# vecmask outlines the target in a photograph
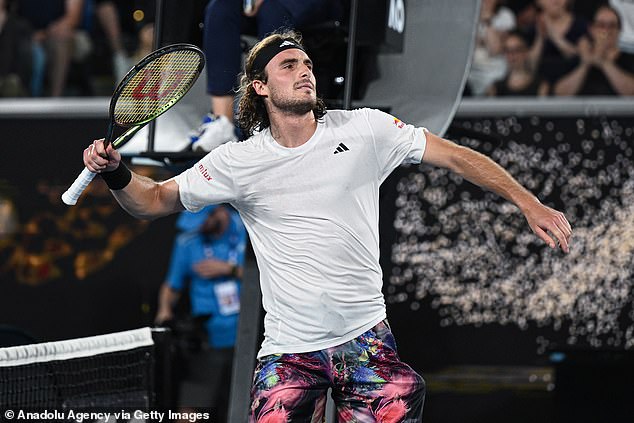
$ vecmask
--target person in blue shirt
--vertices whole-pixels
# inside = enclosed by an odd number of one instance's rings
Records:
[[[228,205],[208,206],[197,213],[183,212],[177,223],[177,228],[185,231],[176,238],[166,279],[160,290],[158,311],[154,322],[160,325],[174,320],[174,309],[184,289],[188,286],[189,294],[190,312],[195,321],[203,325],[206,340],[199,350],[188,357],[187,370],[179,390],[179,408],[215,407],[221,415],[226,409],[227,381],[230,375],[240,307],[240,280],[245,259],[246,230],[237,212]]]

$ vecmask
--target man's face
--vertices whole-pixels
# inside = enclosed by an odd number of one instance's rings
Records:
[[[504,53],[506,57],[509,68],[514,69],[525,67],[528,51],[528,49],[524,41],[520,37],[513,35],[509,35],[504,42]]]
[[[611,9],[605,8],[600,8],[597,12],[590,26],[590,30],[592,37],[595,41],[602,41],[611,46],[616,46],[620,32],[619,22],[618,18]]]
[[[256,86],[256,92],[261,95],[267,96],[272,106],[280,111],[291,114],[302,115],[312,110],[316,105],[317,98],[316,93],[316,83],[312,68],[312,62],[304,51],[297,49],[287,49],[278,54],[266,65],[267,82],[262,84],[259,90]]]
[[[221,206],[215,208],[213,212],[209,214],[207,218],[200,228],[200,232],[205,234],[210,235],[217,237],[222,235],[226,230],[229,224],[230,218],[229,213],[225,207]]]

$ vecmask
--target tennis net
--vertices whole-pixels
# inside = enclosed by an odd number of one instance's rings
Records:
[[[153,367],[154,345],[150,328],[134,330],[71,340],[27,345],[0,349],[0,416],[6,417],[6,410],[52,411],[59,411],[61,416],[71,410],[97,411],[119,409],[149,410],[153,405]]]

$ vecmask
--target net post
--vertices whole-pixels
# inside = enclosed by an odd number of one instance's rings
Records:
[[[165,410],[173,408],[175,404],[173,392],[172,369],[172,362],[173,358],[172,351],[173,338],[171,329],[163,327],[152,328],[152,338],[155,344],[154,377],[153,383],[155,396],[154,403],[157,408]]]
[[[259,282],[259,275],[257,267],[252,261],[245,264],[240,296],[240,311],[237,335],[232,370],[229,408],[228,413],[228,422],[235,423],[246,423],[248,419],[248,414],[250,407],[250,391],[256,359],[257,345],[260,333],[261,323],[261,294]]]

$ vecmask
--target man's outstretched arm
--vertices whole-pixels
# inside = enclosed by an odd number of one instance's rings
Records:
[[[178,184],[172,180],[158,182],[135,173],[131,171],[131,178],[125,187],[118,189],[111,189],[112,194],[122,207],[133,216],[142,219],[152,219],[185,210],[180,200]],[[85,149],[83,155],[84,163],[90,171],[102,174],[110,172],[121,174],[121,154],[110,145],[104,150],[103,140],[96,140],[89,147]],[[125,174],[121,177],[125,179]]]
[[[461,146],[432,134],[426,131],[427,144],[423,157],[423,161],[434,165],[447,168],[475,184],[492,191],[515,204],[522,211],[534,233],[538,236],[552,248],[557,248],[557,240],[563,252],[569,252],[569,240],[572,233],[572,229],[564,214],[544,205],[531,193],[521,185],[506,171],[502,167],[486,156],[469,148]],[[553,234],[554,238],[547,233]]]

